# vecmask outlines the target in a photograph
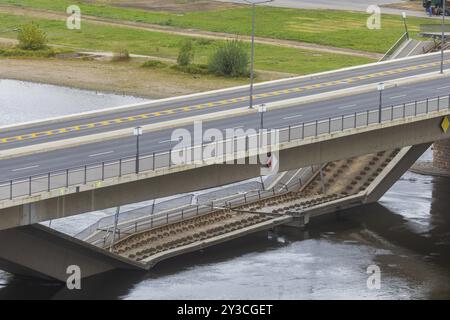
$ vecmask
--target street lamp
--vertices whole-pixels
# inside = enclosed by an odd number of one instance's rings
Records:
[[[260,104],[258,108],[258,112],[260,113],[260,120],[261,118],[260,126],[260,130],[262,131],[264,127],[263,116],[264,114],[267,110],[267,108],[265,104]]]
[[[409,39],[409,35],[406,21],[406,12],[402,12],[402,16],[404,24],[406,36],[408,40]]]
[[[250,91],[249,104],[249,108],[253,108],[253,95],[254,73],[254,45],[255,23],[255,8],[256,4],[268,3],[273,1],[275,0],[244,0],[246,3],[251,4],[252,8],[252,23],[251,44],[251,51],[250,72]]]
[[[383,82],[382,82],[377,85],[377,89],[379,92],[379,123],[383,122],[382,121],[382,93],[385,87]]]
[[[139,172],[139,137],[142,135],[143,131],[141,126],[134,128],[133,133],[135,137],[136,135],[136,165],[135,170],[137,175]]]
[[[440,73],[443,74],[444,64],[444,51],[445,33],[445,22],[446,4],[446,0],[442,0],[443,5],[442,14],[442,24],[441,28],[442,33],[441,37],[441,60]]]

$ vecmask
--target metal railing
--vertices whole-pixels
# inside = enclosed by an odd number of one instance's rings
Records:
[[[260,200],[287,193],[297,189],[304,185],[304,181],[298,179],[281,189],[276,186],[268,190],[256,190],[238,195],[233,200],[225,201],[213,201],[207,204],[199,204],[173,212],[157,215],[151,215],[146,218],[116,229],[116,235],[114,243],[132,234],[176,222],[180,222],[198,216],[219,210],[230,209],[237,206],[254,203]],[[104,231],[106,235],[90,243],[104,248],[110,246],[112,242],[112,231],[113,225]],[[316,171],[320,166],[315,167]]]
[[[409,35],[406,31],[395,43],[384,55],[378,62],[389,60],[389,59],[400,47],[400,46],[408,40],[409,40]]]
[[[158,214],[161,212],[176,209],[191,204],[193,195],[189,194],[180,196],[163,201],[157,202],[123,212],[119,214],[118,224],[122,224],[131,221],[137,221],[151,214]],[[114,225],[114,215],[110,215],[101,218],[92,224],[75,234],[74,237],[83,240],[87,239],[99,230],[106,230]]]
[[[442,25],[440,24],[422,24],[418,27],[420,28],[420,33],[436,33],[440,35],[442,31]],[[444,26],[444,31],[445,33],[450,32],[450,25],[446,24]]]
[[[88,183],[99,182],[107,179],[135,173],[136,167],[136,155],[115,160],[95,163],[54,171],[43,174],[28,176],[0,182],[0,200],[12,199],[51,191],[71,187],[77,188]],[[185,165],[189,162],[174,164],[173,157],[182,153],[189,159],[193,159],[192,163],[219,163],[214,161],[217,157],[232,156],[234,160],[246,155],[264,153],[259,147],[252,149],[249,143],[253,136],[242,136],[216,142],[204,143],[187,148],[140,155],[139,160],[139,172],[155,171],[181,165]],[[290,142],[332,133],[368,126],[379,122],[379,108],[360,112],[352,113],[315,121],[300,123],[286,127],[272,129],[277,131],[279,143]],[[438,111],[445,109],[450,109],[450,95],[446,95],[381,108],[381,121],[386,122]],[[209,150],[214,144],[217,150],[226,150],[232,142],[232,152],[203,158],[204,152]]]

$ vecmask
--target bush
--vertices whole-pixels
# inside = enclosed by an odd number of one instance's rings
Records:
[[[142,67],[149,68],[163,68],[167,66],[166,64],[160,61],[154,60],[150,60],[145,62],[142,64]]]
[[[208,66],[209,71],[217,75],[235,77],[248,76],[248,66],[249,62],[248,55],[245,48],[244,44],[240,41],[236,40],[231,40],[233,41],[228,41],[219,46],[213,54],[209,61]]]
[[[119,48],[121,49],[116,50],[113,54],[112,60],[115,61],[127,61],[131,58],[130,57],[128,50],[123,48]]]
[[[19,48],[25,50],[41,50],[46,48],[47,37],[44,31],[40,29],[37,25],[33,24],[29,24],[22,27],[18,34]]]
[[[183,43],[183,44],[180,49],[177,60],[177,64],[180,66],[188,66],[192,61],[194,57],[192,41],[188,40]]]

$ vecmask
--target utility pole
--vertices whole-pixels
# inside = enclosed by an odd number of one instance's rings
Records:
[[[382,93],[384,89],[384,83],[382,82],[377,85],[377,88],[379,92],[379,123],[383,122],[382,121]]]
[[[135,173],[138,174],[139,172],[139,153],[140,155],[139,146],[140,148],[139,141],[140,143],[139,139],[143,132],[142,129],[142,127],[135,127],[133,131],[134,136],[136,136],[136,156]]]
[[[249,104],[249,108],[252,109],[253,107],[253,101],[254,81],[254,52],[255,48],[254,48],[255,26],[255,10],[256,4],[259,4],[271,2],[274,0],[265,0],[261,1],[253,0],[244,0],[246,3],[251,4],[252,8],[252,15],[251,22],[252,26],[251,37],[251,47],[250,68],[250,89]]]
[[[409,39],[409,34],[407,25],[406,20],[406,12],[402,12],[403,22],[404,22],[405,32],[407,39]]]
[[[441,38],[441,60],[440,73],[443,74],[444,70],[444,53],[445,35],[445,22],[446,4],[446,0],[442,0],[443,5],[442,14],[442,24],[441,28],[442,33]]]

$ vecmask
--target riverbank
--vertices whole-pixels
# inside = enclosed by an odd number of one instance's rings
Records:
[[[65,86],[82,89],[93,90],[156,99],[236,86],[248,83],[248,79],[240,79],[222,78],[209,75],[194,75],[186,74],[168,67],[162,68],[142,68],[142,61],[134,60],[126,62],[95,61],[87,61],[79,59],[32,59],[28,58],[16,59],[10,59],[2,58],[0,62],[0,70],[1,78],[28,81]],[[290,74],[278,73],[262,73],[258,76],[260,81],[271,80],[286,77]]]

